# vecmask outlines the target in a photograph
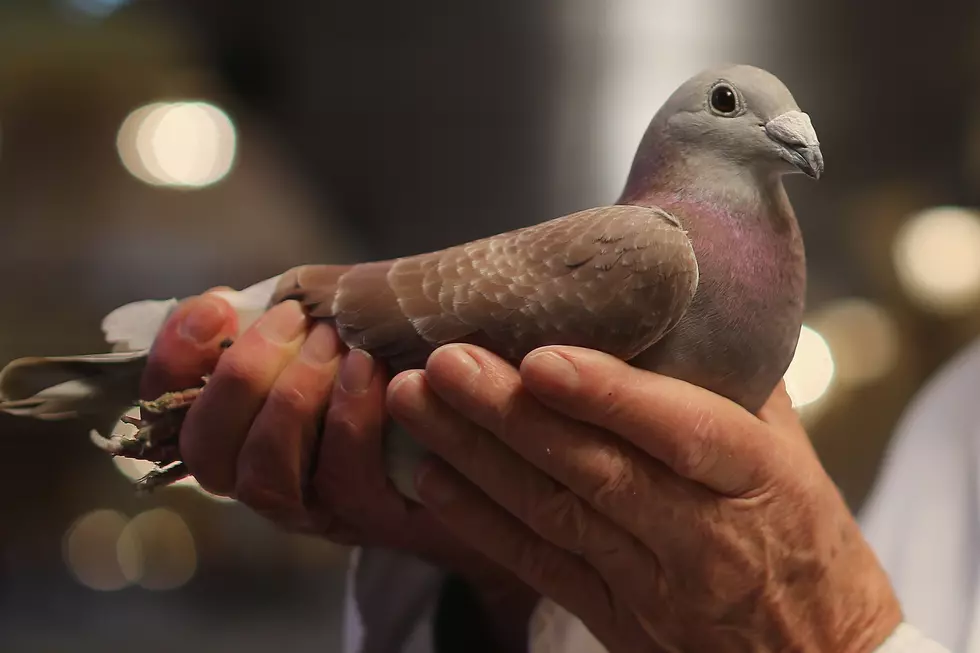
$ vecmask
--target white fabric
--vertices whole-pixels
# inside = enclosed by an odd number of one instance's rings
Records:
[[[533,613],[529,626],[529,653],[606,653],[606,649],[578,619],[556,604],[547,599],[541,599]]]
[[[889,574],[909,622],[950,650],[966,653],[980,653],[980,620],[978,594],[980,587],[980,521],[977,465],[980,448],[980,407],[977,394],[980,387],[980,341],[962,352],[919,393],[900,423],[891,444],[875,488],[862,515],[862,528]]]
[[[928,638],[920,631],[907,623],[902,623],[882,646],[877,649],[874,653],[950,653],[943,646]]]
[[[535,612],[531,624],[529,653],[608,653],[604,646],[586,629],[579,620],[550,601],[543,600]],[[896,630],[874,653],[950,653],[947,649],[927,637],[919,630],[907,623],[901,623]]]
[[[355,600],[354,589],[358,561],[361,549],[357,548],[351,552],[348,561],[348,569],[345,586],[343,613],[342,652],[347,653],[356,653],[360,651],[364,636],[364,625]]]

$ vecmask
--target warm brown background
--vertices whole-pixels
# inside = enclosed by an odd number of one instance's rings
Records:
[[[26,354],[97,351],[101,315],[136,298],[182,296],[219,284],[242,286],[304,261],[348,261],[413,253],[513,228],[614,199],[644,121],[675,84],[708,62],[741,59],[780,74],[812,117],[823,142],[828,174],[818,185],[794,178],[789,185],[809,245],[812,311],[845,297],[869,297],[885,309],[900,329],[900,356],[886,377],[858,391],[836,389],[809,419],[816,446],[855,509],[861,505],[902,405],[935,368],[977,333],[980,311],[937,318],[911,304],[897,283],[889,254],[896,229],[914,211],[939,204],[980,205],[980,69],[980,8],[975,2],[844,2],[594,0],[357,2],[313,0],[136,0],[111,11],[112,0],[9,0],[0,5],[0,275],[0,362]],[[138,501],[110,462],[89,444],[82,424],[45,426],[0,417],[0,650],[7,651],[291,651],[335,651],[343,553],[317,542],[280,535],[257,516],[183,488]],[[161,505],[183,516],[196,543],[196,574],[181,589],[96,592],[77,583],[63,562],[63,535],[77,518],[95,509],[116,509],[129,517]],[[128,112],[149,101],[184,97],[208,99],[229,111],[238,129],[239,157],[230,177],[211,188],[189,191],[153,188],[128,175],[115,152],[116,131]],[[88,553],[103,565],[113,559],[111,537]],[[106,8],[100,19],[77,8]]]

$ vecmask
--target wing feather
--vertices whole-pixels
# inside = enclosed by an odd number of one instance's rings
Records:
[[[343,341],[386,359],[395,371],[423,365],[434,348],[452,342],[477,343],[516,363],[531,350],[549,344],[569,344],[601,350],[628,360],[653,344],[675,325],[691,302],[697,286],[698,269],[691,243],[675,218],[660,209],[634,206],[611,206],[587,210],[544,223],[432,253],[392,260],[351,266],[303,266],[284,274],[273,300],[299,299],[313,317],[333,320]]]

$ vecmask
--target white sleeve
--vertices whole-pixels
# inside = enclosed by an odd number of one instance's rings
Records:
[[[607,651],[579,620],[559,606],[544,598],[533,613],[529,630],[529,653],[607,653]],[[911,625],[902,622],[894,632],[874,653],[951,653],[948,649],[929,639]]]
[[[528,649],[529,653],[607,653],[607,649],[598,641],[579,619],[547,598],[542,598],[533,612],[529,623],[528,636],[529,644]]]
[[[980,588],[976,576],[980,564],[977,511],[978,481],[977,468],[980,461],[980,404],[976,400],[976,388],[980,387],[980,339],[936,373],[909,404],[890,443],[874,487],[861,512],[860,521],[865,536],[887,572],[901,604],[905,619],[933,640],[954,651],[980,651]]]
[[[874,653],[950,653],[947,649],[934,641],[927,638],[919,631],[907,623],[902,623],[888,639],[877,649]]]
[[[433,653],[435,649],[433,626],[445,575],[442,571],[409,555],[387,550],[358,548],[354,551],[350,560],[345,593],[342,653]]]
[[[342,634],[342,653],[359,653],[362,648],[364,633],[364,627],[356,601],[354,591],[356,571],[360,549],[354,549],[350,555],[345,585],[343,609]]]

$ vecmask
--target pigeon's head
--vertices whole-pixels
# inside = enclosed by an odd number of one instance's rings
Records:
[[[802,172],[815,179],[823,173],[824,164],[819,142],[809,116],[801,110],[790,92],[779,79],[767,71],[747,65],[730,65],[706,70],[688,80],[675,91],[657,115],[670,141],[683,144],[687,151],[706,148],[720,159],[778,174]]]

